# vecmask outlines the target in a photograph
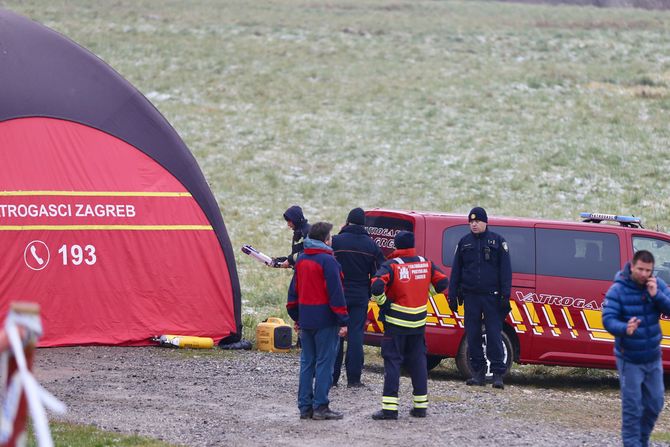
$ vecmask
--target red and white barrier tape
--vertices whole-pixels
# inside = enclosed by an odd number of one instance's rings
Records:
[[[8,359],[10,350],[14,357],[18,369],[9,380],[9,385],[6,390],[2,407],[2,414],[0,418],[0,443],[6,442],[13,434],[14,422],[20,401],[21,391],[25,391],[29,410],[32,420],[38,447],[53,447],[53,443],[46,414],[45,407],[54,412],[61,414],[65,413],[67,407],[39,384],[28,367],[24,352],[24,345],[19,331],[19,327],[25,328],[25,341],[35,341],[43,332],[39,315],[18,313],[10,310],[5,322],[5,332],[8,338],[10,349],[1,354],[2,369],[6,377]]]

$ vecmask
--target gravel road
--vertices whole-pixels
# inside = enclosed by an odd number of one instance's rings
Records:
[[[561,383],[561,377],[549,379],[522,372],[512,374],[504,390],[466,387],[451,368],[439,367],[431,373],[429,384],[430,409],[427,419],[410,418],[408,414],[411,403],[411,385],[408,377],[401,378],[401,412],[399,421],[373,421],[369,416],[380,407],[383,373],[378,357],[364,372],[363,381],[367,386],[361,389],[334,388],[331,392],[331,407],[346,413],[343,421],[299,420],[296,399],[299,357],[296,352],[275,354],[253,351],[181,350],[153,347],[70,347],[37,350],[34,369],[39,382],[68,405],[68,413],[61,420],[96,426],[104,430],[147,436],[183,446],[263,445],[284,446],[308,445],[315,446],[347,445],[354,446],[405,445],[506,446],[612,446],[620,444],[618,433],[620,420],[617,381],[611,377],[565,377],[570,386]],[[670,431],[669,416],[666,408],[657,427],[660,431]]]

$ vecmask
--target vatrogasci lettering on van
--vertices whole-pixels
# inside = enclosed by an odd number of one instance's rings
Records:
[[[403,230],[399,229],[392,229],[380,227],[370,226],[366,226],[365,228],[368,233],[373,239],[377,245],[383,248],[395,248],[394,243],[394,239],[396,234]]]
[[[537,293],[533,292],[528,293],[524,293],[520,291],[516,291],[516,296],[519,302],[530,303],[554,305],[557,306],[572,307],[577,309],[598,310],[602,310],[602,303],[592,299],[591,300],[582,298],[556,295],[554,294]]]

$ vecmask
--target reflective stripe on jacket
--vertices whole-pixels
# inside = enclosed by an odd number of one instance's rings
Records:
[[[386,327],[391,330],[393,326],[414,332],[416,330],[423,330],[426,323],[427,307],[431,283],[439,293],[447,289],[448,279],[432,262],[420,256],[416,256],[415,248],[398,250],[392,254],[396,257],[384,263],[372,281],[372,294],[379,296],[386,293],[378,300]]]

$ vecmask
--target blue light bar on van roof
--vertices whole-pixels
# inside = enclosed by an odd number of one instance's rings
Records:
[[[611,221],[615,221],[624,224],[641,224],[641,219],[637,217],[631,216],[621,216],[609,214],[597,213],[591,213],[583,212],[579,214],[581,218],[586,219],[593,221],[605,221],[603,220]]]

